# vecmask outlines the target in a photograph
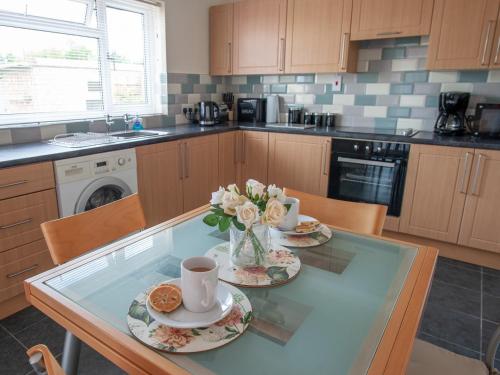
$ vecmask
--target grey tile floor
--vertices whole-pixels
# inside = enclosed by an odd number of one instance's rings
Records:
[[[457,353],[478,359],[484,356],[489,339],[500,322],[500,271],[439,257],[431,290],[418,335],[423,339]],[[60,361],[64,336],[64,330],[49,318],[31,307],[0,321],[0,375],[28,374],[31,369],[27,362],[26,349],[38,343],[45,343]],[[79,374],[124,374],[121,370],[88,347],[84,345],[82,350],[79,370]],[[500,368],[500,352],[495,367]]]

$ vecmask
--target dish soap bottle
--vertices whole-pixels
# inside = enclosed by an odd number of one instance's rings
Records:
[[[142,130],[144,129],[143,125],[142,120],[138,115],[137,113],[135,117],[133,120],[133,125],[132,129],[135,130]]]

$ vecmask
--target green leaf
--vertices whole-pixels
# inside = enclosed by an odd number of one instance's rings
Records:
[[[137,300],[134,300],[129,309],[129,311],[128,315],[135,319],[139,320],[143,322],[148,326],[155,320],[148,314],[146,307],[144,304],[140,304]]]
[[[209,214],[203,218],[203,222],[208,225],[214,227],[218,225],[219,221],[219,216],[215,214]]]
[[[225,215],[224,214],[224,210],[220,207],[217,205],[212,205],[212,209],[211,207],[210,211],[219,216]]]
[[[192,329],[192,332],[194,336],[199,336],[202,334],[196,329]]]
[[[272,282],[278,283],[283,282],[289,279],[289,275],[286,267],[272,266],[268,268],[267,267],[266,273],[272,280]]]
[[[225,326],[225,330],[232,333],[238,333],[238,329],[237,331],[236,329],[231,327]]]
[[[225,216],[224,216],[220,218],[219,225],[219,230],[220,232],[224,232],[228,230],[229,226],[230,226],[231,220],[229,217]]]
[[[285,207],[287,211],[289,211],[291,207],[291,204],[284,204]]]
[[[235,216],[234,218],[233,216],[232,221],[233,223],[238,230],[243,231],[246,229],[244,225],[245,224],[240,223]]]
[[[247,324],[251,321],[252,317],[252,313],[253,312],[249,311],[241,318],[241,323],[246,324]]]
[[[225,336],[224,339],[230,339],[238,335],[240,333],[238,332],[236,333],[232,333]]]

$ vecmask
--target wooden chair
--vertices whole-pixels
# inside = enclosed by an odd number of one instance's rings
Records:
[[[286,188],[284,188],[285,195],[296,198],[300,200],[300,212],[306,215],[314,217],[323,223],[355,232],[363,234],[381,235],[387,212],[387,207],[382,205],[352,202],[327,198]]]
[[[145,227],[146,222],[138,194],[134,194],[127,197],[92,210],[71,216],[42,223],[41,228],[48,246],[51,256],[55,264],[61,264],[90,250],[104,245]]]
[[[39,344],[34,346],[27,350],[27,354],[29,358],[29,362],[35,371],[36,374],[41,374],[45,373],[48,375],[65,375],[65,373],[47,346]]]

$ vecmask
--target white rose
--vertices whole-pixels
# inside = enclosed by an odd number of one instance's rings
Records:
[[[212,193],[212,199],[210,200],[210,204],[213,205],[218,205],[222,203],[223,196],[225,192],[225,190],[223,187],[219,187],[219,190],[215,192]]]
[[[230,184],[229,186],[228,184],[227,190],[231,192],[236,192],[234,193],[240,194],[240,192],[236,184]]]
[[[226,214],[233,216],[236,215],[236,207],[243,204],[247,199],[245,196],[242,196],[235,192],[225,191],[222,197],[222,201],[221,206]]]
[[[271,184],[273,185],[269,185],[267,189],[270,198],[275,198],[282,203],[285,203],[286,199],[286,197],[282,189],[277,187],[275,186],[277,185]]]
[[[243,224],[247,230],[252,227],[251,226],[259,220],[259,210],[257,206],[251,202],[247,201],[242,205],[236,207],[237,218],[239,222]]]
[[[246,186],[247,192],[250,197],[259,197],[261,198],[264,194],[265,189],[265,185],[255,180],[251,179],[247,181]]]
[[[263,215],[263,221],[271,226],[276,227],[280,225],[287,212],[286,207],[276,198],[270,198],[266,206],[266,209]]]

